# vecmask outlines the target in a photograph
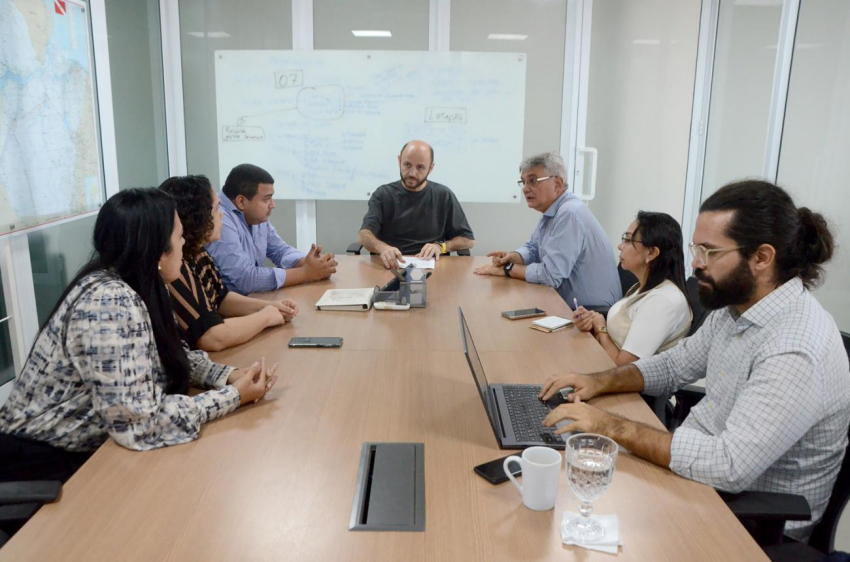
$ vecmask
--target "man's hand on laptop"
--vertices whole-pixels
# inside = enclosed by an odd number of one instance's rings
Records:
[[[380,257],[384,265],[387,269],[395,269],[399,268],[399,262],[402,258],[402,254],[398,248],[388,246],[380,253]]]
[[[544,427],[554,427],[556,423],[566,419],[574,421],[569,424],[563,425],[555,430],[556,435],[576,431],[606,435],[611,435],[611,426],[617,419],[612,415],[592,405],[582,402],[580,397],[576,397],[574,403],[562,404],[548,413],[543,422]]]
[[[573,387],[573,392],[566,398],[570,402],[576,401],[579,397],[583,400],[588,400],[600,394],[601,389],[598,380],[594,377],[572,373],[565,373],[567,374],[553,376],[546,380],[543,385],[539,397],[545,401],[552,397],[559,390],[566,387]]]

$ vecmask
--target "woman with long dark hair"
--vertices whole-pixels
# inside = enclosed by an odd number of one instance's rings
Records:
[[[576,325],[581,331],[590,331],[619,367],[675,346],[688,333],[692,319],[692,312],[686,289],[682,231],[679,224],[669,214],[641,211],[623,235],[619,246],[621,267],[635,275],[639,281],[623,297],[610,308],[607,319],[598,312],[590,312],[579,306],[576,312]]]
[[[219,351],[248,341],[266,328],[283,324],[298,314],[297,304],[290,299],[268,301],[249,297],[228,290],[222,280],[217,265],[203,246],[220,238],[222,225],[222,212],[219,207],[219,196],[204,175],[168,178],[159,188],[172,196],[176,204],[176,209],[184,228],[185,243],[182,266],[178,278],[168,285],[180,333],[190,347],[207,351]]]
[[[212,363],[203,352],[187,352],[178,335],[165,283],[178,277],[182,259],[182,228],[171,196],[153,188],[124,190],[110,198],[100,210],[94,228],[94,255],[72,280],[42,328],[0,414],[0,480],[67,479],[109,436],[124,447],[141,451],[195,440],[202,425],[263,397],[276,381],[275,371],[256,364],[245,370]],[[191,397],[186,394],[190,385],[209,389]]]

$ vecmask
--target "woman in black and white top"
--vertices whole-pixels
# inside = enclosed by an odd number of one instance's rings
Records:
[[[219,351],[248,341],[268,327],[276,326],[289,321],[298,314],[297,304],[290,299],[276,300],[262,300],[242,295],[228,290],[222,281],[218,267],[203,246],[220,238],[222,223],[222,212],[219,207],[219,197],[205,176],[170,177],[159,188],[173,197],[184,231],[183,263],[178,277],[168,285],[180,333],[191,349],[200,349],[206,351]]]
[[[243,370],[213,363],[203,352],[185,350],[178,334],[165,284],[178,276],[182,260],[182,228],[171,196],[157,189],[129,189],[112,196],[99,211],[94,231],[94,255],[68,286],[39,335],[4,407],[0,411],[0,480],[66,479],[109,437],[128,449],[143,450],[188,442],[198,437],[201,425],[236,410],[241,405],[261,399],[276,381],[275,369],[257,363]],[[209,389],[193,396],[186,395],[190,385]]]
[[[639,281],[625,295],[610,308],[607,319],[598,312],[592,312],[580,307],[576,310],[575,324],[580,330],[591,332],[600,344],[619,367],[674,347],[689,330],[692,320],[692,310],[687,294],[684,273],[683,236],[679,225],[669,214],[641,211],[623,235],[619,246],[621,267],[635,275]]]

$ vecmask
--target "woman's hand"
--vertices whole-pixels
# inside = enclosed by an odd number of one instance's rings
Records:
[[[278,364],[273,365],[270,369],[266,368],[265,359],[263,356],[260,363],[255,363],[247,369],[239,369],[232,372],[227,381],[239,391],[240,397],[240,405],[245,405],[249,403],[256,402],[261,398],[273,387],[277,380],[276,372]]]
[[[580,306],[575,310],[573,318],[575,326],[580,330],[584,332],[589,332],[593,327],[593,315],[598,313],[589,311],[582,306]]]
[[[283,318],[285,322],[290,322],[296,315],[297,317],[299,311],[297,303],[291,299],[283,299],[283,300],[271,302],[271,305],[276,307]]]

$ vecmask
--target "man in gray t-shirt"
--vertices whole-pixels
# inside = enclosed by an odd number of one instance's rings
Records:
[[[474,236],[458,200],[448,187],[428,180],[428,176],[434,167],[433,149],[424,141],[411,141],[404,145],[398,158],[401,180],[380,186],[372,195],[358,237],[359,243],[372,253],[379,254],[387,269],[399,267],[399,259],[404,255],[438,259],[441,254],[474,247]]]

